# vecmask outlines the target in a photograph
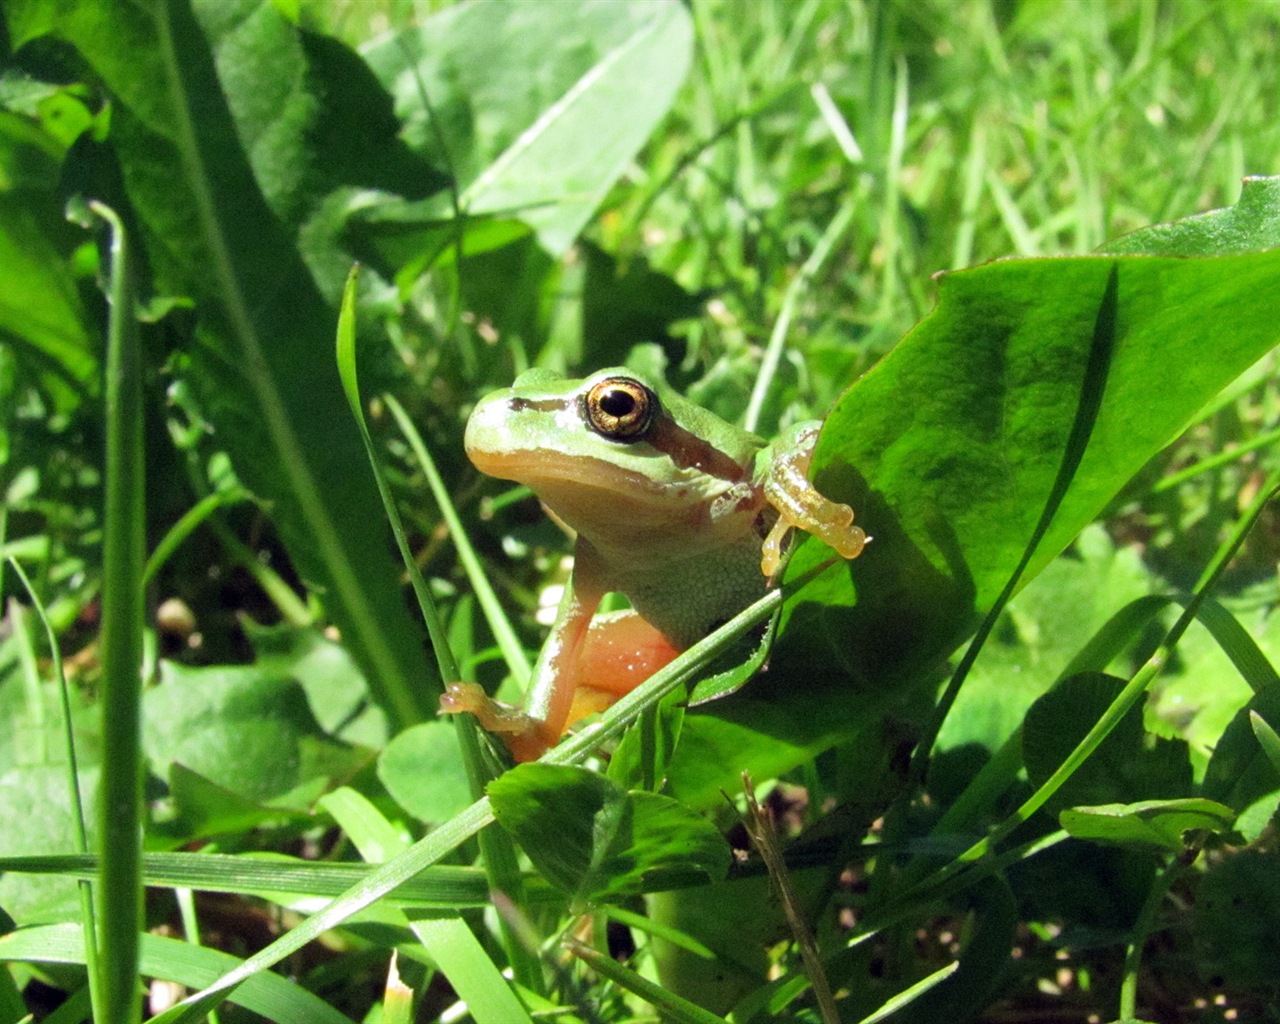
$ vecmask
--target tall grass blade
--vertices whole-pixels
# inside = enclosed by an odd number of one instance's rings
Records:
[[[142,927],[141,848],[142,825],[142,783],[140,737],[140,706],[144,619],[145,513],[140,349],[134,312],[134,289],[129,252],[122,223],[114,211],[95,201],[90,207],[110,230],[109,325],[106,371],[106,442],[101,645],[103,680],[99,703],[102,710],[103,765],[99,807],[100,880],[98,888],[100,940],[101,1024],[122,1024],[139,1019],[138,937]]]
[[[442,680],[457,680],[459,671],[433,600],[414,559],[397,509],[365,420],[359,389],[355,323],[356,290],[358,267],[353,267],[348,277],[339,314],[336,357],[344,391],[364,444],[390,526],[424,618]],[[484,862],[494,888],[518,906],[523,905],[523,887],[513,844],[505,832],[489,830],[479,836]],[[474,721],[468,716],[457,716],[457,732],[466,764],[473,798],[479,800],[489,779],[485,772]],[[535,991],[542,991],[541,968],[504,919],[502,926],[510,961],[519,981]],[[461,528],[447,496],[437,493],[442,509],[448,507],[450,527],[460,534]],[[434,477],[434,467],[429,458],[424,462]]]
[[[16,559],[10,558],[10,564],[24,586],[45,631],[50,650],[55,683],[59,688],[64,745],[68,776],[68,798],[76,850],[83,855],[89,854],[89,844],[83,806],[80,795],[79,775],[68,689],[59,646],[45,609],[27,575]],[[81,923],[85,940],[85,961],[88,972],[91,1001],[95,1020],[106,1020],[100,984],[92,883],[83,877],[77,885],[81,909]],[[43,704],[43,695],[38,698]]]

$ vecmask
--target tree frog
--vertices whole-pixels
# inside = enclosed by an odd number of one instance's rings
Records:
[[[859,555],[868,538],[853,522],[853,510],[820,496],[806,478],[819,423],[797,423],[771,445],[628,368],[609,368],[579,380],[536,368],[519,375],[512,387],[489,394],[474,408],[465,430],[465,448],[470,459],[484,474],[528,484],[552,513],[577,533],[572,573],[548,639],[537,660],[523,712],[495,703],[474,683],[451,683],[441,700],[440,713],[472,712],[488,731],[500,734],[516,760],[533,760],[549,749],[574,722],[613,703],[687,648],[761,596],[780,565],[783,541],[792,526],[811,532],[848,559]],[[609,592],[623,593],[634,610],[597,617],[600,600]]]

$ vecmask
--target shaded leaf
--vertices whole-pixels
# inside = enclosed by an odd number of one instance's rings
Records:
[[[512,833],[546,880],[571,895],[576,903],[596,902],[641,892],[647,873],[667,868],[703,871],[714,880],[726,875],[732,854],[720,834],[708,821],[669,798],[650,793],[627,793],[602,776],[578,767],[524,764],[491,783],[488,791],[496,819]]]
[[[250,665],[195,669],[164,662],[159,685],[145,692],[143,706],[144,741],[148,756],[157,767],[179,762],[220,786],[254,802],[279,798],[302,785],[322,783],[334,772],[355,766],[350,754],[326,738],[313,717],[303,691],[296,681]]]
[[[1219,737],[1204,773],[1201,789],[1204,795],[1229,805],[1242,815],[1240,826],[1247,840],[1253,840],[1270,819],[1280,792],[1280,772],[1262,744],[1256,721],[1274,731],[1280,720],[1280,691],[1273,686],[1256,694],[1234,717]]]
[[[1211,865],[1200,880],[1194,906],[1195,967],[1203,978],[1231,987],[1257,988],[1273,993],[1280,974],[1280,944],[1275,941],[1280,928],[1280,857],[1273,853],[1247,849]]]
[[[395,736],[379,756],[377,769],[378,777],[398,804],[420,821],[439,824],[466,807],[471,801],[469,784],[460,757],[453,724],[443,721],[433,721],[411,727]]]
[[[0,855],[36,854],[76,848],[72,811],[69,806],[67,775],[65,765],[27,765],[13,767],[0,774]],[[75,920],[80,914],[75,884],[67,878],[6,873],[0,879],[0,903],[11,916],[26,923]],[[87,822],[95,822],[95,790],[99,773],[96,768],[81,773],[81,796]]]
[[[1192,778],[1187,743],[1152,736],[1144,732],[1141,706],[1134,706],[1077,771],[1045,804],[1051,813],[1064,807],[1180,797],[1191,790]],[[1022,731],[1023,760],[1032,786],[1039,786],[1053,774],[1109,707],[1124,685],[1124,681],[1101,673],[1083,673],[1068,679],[1038,699],[1027,712]]]
[[[57,188],[63,152],[61,144],[34,122],[0,109],[0,267],[0,338],[12,345],[25,382],[37,385],[60,413],[68,413],[83,395],[96,393],[98,367],[97,342],[89,328],[75,280],[67,259],[75,240],[63,214],[63,200]]]
[[[224,835],[237,835],[270,823],[279,823],[290,814],[277,808],[270,808],[215,783],[180,763],[170,764],[168,775],[169,795],[173,804],[174,816],[167,820],[149,823],[146,843],[149,849],[169,849],[187,844],[195,840]]]

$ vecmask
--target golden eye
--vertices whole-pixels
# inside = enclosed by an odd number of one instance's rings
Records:
[[[635,379],[624,377],[609,377],[595,384],[584,397],[586,420],[590,428],[606,438],[623,442],[638,441],[645,435],[658,409],[658,397],[647,387]]]

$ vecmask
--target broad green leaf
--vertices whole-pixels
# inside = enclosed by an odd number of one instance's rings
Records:
[[[12,768],[0,774],[0,853],[6,856],[35,854],[52,850],[75,849],[72,810],[68,805],[65,765],[26,765]],[[75,919],[79,913],[74,883],[64,878],[27,876],[9,873],[0,878],[0,904],[6,912],[25,923],[67,921]],[[94,788],[98,777],[98,770],[82,771],[81,796],[90,823],[96,820]]]
[[[488,786],[496,819],[513,834],[543,876],[582,904],[614,899],[642,891],[645,878],[650,872],[675,867],[705,872],[712,880],[725,877],[732,854],[717,830],[708,821],[669,798],[650,793],[628,793],[595,772],[571,766],[524,764],[505,774]]]
[[[1028,546],[1057,480],[1084,396],[1101,397],[1078,464],[1022,579],[1025,584],[1095,518],[1144,464],[1175,437],[1206,402],[1280,340],[1274,305],[1280,296],[1280,249],[1200,259],[1130,256],[1001,261],[941,276],[937,308],[837,402],[826,423],[813,464],[820,491],[850,504],[874,540],[860,558],[831,569],[788,609],[770,667],[742,696],[710,707],[718,723],[694,716],[685,726],[685,744],[700,734],[706,738],[686,760],[677,752],[679,790],[707,801],[728,775],[749,764],[758,775],[799,762],[793,751],[810,751],[861,735],[890,707],[928,708],[932,675],[989,609]],[[799,548],[788,572],[799,573],[830,557],[826,547],[810,539]],[[1086,378],[1086,368],[1101,336],[1106,359]]]
[[[515,215],[533,227],[544,247],[558,255],[567,249],[669,107],[692,57],[692,21],[685,6],[675,3],[625,4],[585,0],[552,4],[491,1],[453,6],[425,20],[420,27],[372,43],[362,53],[394,98],[410,145],[455,176],[463,208],[470,213]]]
[[[444,821],[470,804],[470,786],[458,754],[458,747],[452,723],[437,721],[420,724],[402,732],[392,739],[378,759],[378,777],[396,802],[417,819],[430,824]]]
[[[263,972],[249,979],[229,996],[230,1000],[278,1024],[352,1024],[351,1020],[308,991],[278,975]],[[140,937],[140,972],[148,976],[172,980],[189,987],[208,985],[241,962],[238,958],[219,951],[144,932]],[[79,926],[56,925],[44,927],[25,928],[0,936],[0,960],[53,964],[83,964],[84,937]]]
[[[160,684],[145,692],[143,711],[144,740],[148,756],[158,768],[177,762],[251,801],[279,799],[301,786],[325,781],[330,775],[353,767],[351,755],[327,738],[319,728],[298,682],[254,666],[188,668],[172,663],[163,664]]]
[[[66,223],[58,183],[64,146],[41,126],[21,116],[0,109],[0,267],[0,339],[13,346],[26,383],[37,385],[61,413],[69,412],[82,396],[98,391],[98,344],[91,332],[67,258],[80,232]]]
[[[1223,833],[1230,831],[1235,821],[1235,813],[1229,807],[1204,798],[1183,798],[1168,800],[1153,800],[1134,803],[1068,808],[1059,814],[1061,826],[1074,838],[1123,846],[1156,847],[1175,852],[1186,848],[1185,833],[1192,831]]]
[[[381,709],[369,703],[370,697],[365,679],[347,649],[312,628],[299,629],[284,625],[265,627],[246,621],[245,628],[257,656],[255,663],[260,669],[295,679],[305,691],[311,709],[322,729],[327,733],[346,742],[357,743],[376,749],[386,743],[387,725]]]
[[[1280,178],[1249,177],[1244,180],[1241,196],[1235,206],[1190,217],[1171,224],[1160,224],[1133,232],[1105,245],[1101,251],[1114,254],[1197,257],[1252,253],[1280,246]]]
[[[170,764],[167,776],[173,817],[148,824],[147,847],[154,850],[186,845],[196,840],[242,833],[267,824],[278,824],[291,817],[297,818],[300,825],[304,825],[310,816],[266,806],[226,787],[213,782],[182,764],[175,762]]]
[[[1158,738],[1144,734],[1141,707],[1134,707],[1073,776],[1045,804],[1051,812],[1065,806],[1180,797],[1191,791],[1191,771],[1186,742]],[[1099,673],[1085,673],[1068,679],[1037,700],[1027,712],[1022,731],[1023,760],[1033,787],[1049,779],[1121,692],[1125,681]]]
[[[302,575],[316,587],[391,720],[404,726],[428,712],[430,674],[400,597],[382,533],[380,509],[330,356],[335,313],[324,302],[301,257],[292,231],[301,197],[289,190],[304,170],[296,141],[318,127],[320,106],[309,91],[308,64],[301,35],[267,2],[201,3],[199,22],[185,3],[86,1],[46,15],[21,2],[8,14],[17,43],[44,29],[75,47],[112,96],[111,142],[159,290],[196,299],[197,332],[190,363],[208,417],[245,483],[271,504],[273,516]]]

